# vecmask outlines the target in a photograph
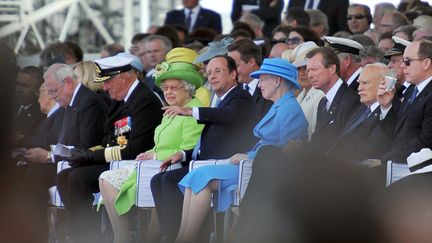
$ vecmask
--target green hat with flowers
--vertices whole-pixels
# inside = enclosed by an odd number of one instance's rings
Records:
[[[155,79],[155,84],[159,87],[164,80],[171,79],[175,79],[182,80],[194,85],[196,89],[202,86],[204,82],[204,78],[201,73],[197,71],[195,66],[193,64],[186,62],[177,62],[169,63],[165,61],[156,65],[155,70],[153,76]]]

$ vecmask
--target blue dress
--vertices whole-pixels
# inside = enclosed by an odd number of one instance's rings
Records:
[[[260,138],[259,142],[247,153],[250,160],[253,159],[261,146],[270,145],[282,147],[292,140],[305,140],[307,136],[308,123],[301,108],[292,92],[289,92],[284,95],[272,105],[268,112],[255,127],[253,132],[256,137]],[[223,165],[216,165],[204,166],[190,172],[178,183],[179,187],[184,193],[185,188],[189,188],[196,194],[206,187],[210,181],[216,179],[220,181],[218,204],[216,210],[219,212],[226,211],[230,206],[232,202],[232,193],[237,187],[239,167],[235,164],[227,164]]]

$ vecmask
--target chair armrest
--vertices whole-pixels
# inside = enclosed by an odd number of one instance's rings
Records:
[[[252,174],[252,168],[253,160],[241,160],[239,164],[239,173],[238,190],[238,194],[235,201],[234,200],[234,205],[238,206],[245,193],[249,183],[250,178]]]
[[[219,161],[217,160],[191,160],[189,166],[189,171],[191,171],[198,168],[203,166],[214,165]]]

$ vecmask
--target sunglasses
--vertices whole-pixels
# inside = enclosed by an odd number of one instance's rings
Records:
[[[366,17],[365,15],[358,14],[356,15],[349,15],[347,16],[347,20],[351,20],[354,19],[358,20],[362,19]]]
[[[404,57],[403,62],[406,66],[410,66],[411,62],[414,61],[420,61],[425,59],[426,58],[413,59],[405,58]]]
[[[286,44],[295,44],[293,45],[299,44],[303,41],[302,40],[300,37],[295,37],[291,38],[287,38],[285,41]]]

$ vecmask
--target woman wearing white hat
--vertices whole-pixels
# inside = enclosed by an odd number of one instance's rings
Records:
[[[308,132],[309,138],[310,138],[315,129],[317,112],[319,102],[325,94],[321,91],[313,88],[311,83],[307,75],[306,68],[307,61],[306,58],[306,54],[313,49],[318,47],[313,41],[309,41],[303,43],[298,46],[293,50],[286,51],[282,54],[282,58],[286,59],[292,63],[293,65],[297,67],[298,75],[298,82],[302,87],[301,91],[297,94],[297,99],[309,123]]]

